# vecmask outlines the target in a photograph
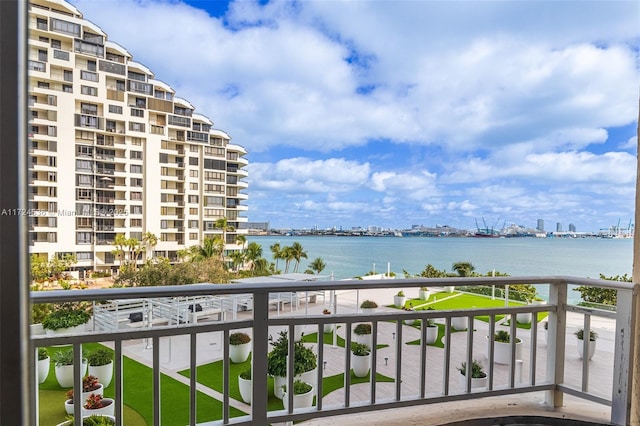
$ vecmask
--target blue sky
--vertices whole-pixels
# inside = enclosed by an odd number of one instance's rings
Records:
[[[407,228],[415,224],[475,228],[475,220],[533,226],[540,217],[549,229],[574,223],[578,230],[593,231],[621,222],[626,225],[633,216],[635,191],[639,81],[640,3],[636,1],[284,1],[236,1],[73,0],[80,11],[164,81],[249,151],[249,221],[269,221],[273,227],[327,227],[381,226],[387,228]]]

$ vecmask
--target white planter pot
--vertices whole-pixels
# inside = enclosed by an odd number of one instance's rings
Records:
[[[426,337],[426,343],[429,344],[433,344],[436,342],[438,335],[438,327],[436,326],[427,326]]]
[[[73,365],[66,365],[62,366],[55,366],[54,370],[55,372],[56,378],[60,386],[64,388],[68,388],[73,387]],[[81,376],[85,376],[87,369],[87,363],[86,359],[83,359],[81,371]]]
[[[61,328],[54,330],[46,329],[45,332],[46,335],[61,335],[68,334],[85,332],[86,331],[86,327],[87,323],[76,326],[65,328]]]
[[[419,290],[419,299],[425,301],[429,300],[431,292],[428,290]]]
[[[377,308],[360,308],[361,313],[364,314],[374,314]]]
[[[372,349],[372,334],[365,334],[359,335],[354,333],[353,336],[353,341],[357,343],[365,344],[366,345],[371,349]]]
[[[246,404],[251,404],[252,392],[252,379],[244,379],[238,376],[239,391],[242,399]]]
[[[294,328],[294,341],[297,341],[295,342],[302,340],[302,339],[304,332],[304,325],[295,325]]]
[[[466,317],[453,317],[451,320],[452,327],[456,330],[466,330],[468,327],[468,318]]]
[[[482,378],[473,378],[472,376],[471,383],[471,388],[473,389],[486,388],[487,384],[487,378],[486,376]],[[461,373],[457,376],[459,376],[459,380],[462,385],[466,390],[467,379],[466,381],[466,376]]]
[[[366,377],[369,373],[371,365],[371,354],[364,356],[358,356],[351,353],[351,362],[354,374],[357,377]]]
[[[36,323],[38,324],[31,324],[30,327],[30,332],[32,336],[37,335],[42,335],[46,334],[44,329],[41,323]]]
[[[588,360],[591,360],[595,353],[596,349],[596,341],[589,341],[588,346]],[[577,339],[576,338],[577,344],[577,351],[580,359],[582,359],[584,354],[583,351],[583,340]]]
[[[274,396],[280,399],[282,399],[284,395],[284,388],[287,384],[287,378],[283,376],[274,376]]]
[[[314,388],[314,393],[317,386],[316,387],[317,379],[317,367],[315,369],[305,372],[295,377],[294,380],[300,380],[307,383],[311,384]],[[284,388],[287,384],[287,380],[286,377],[280,376],[274,376],[274,394],[277,398],[282,399],[284,395]]]
[[[306,383],[308,383],[312,385],[314,389],[313,393],[317,387],[317,368],[314,369],[306,372],[305,372],[296,377],[296,379],[298,379]]]
[[[329,333],[333,332],[334,326],[334,324],[324,324],[323,328],[323,332],[325,333]]]
[[[406,300],[406,297],[404,296],[394,296],[394,305],[398,308],[403,308],[405,304]]]
[[[510,363],[511,353],[511,344],[503,342],[494,342],[494,362],[498,364],[504,364],[508,365]],[[516,348],[515,360],[522,359],[522,340],[518,338],[518,340],[516,343]],[[489,345],[487,348],[487,360],[489,357]]]
[[[83,406],[82,413],[83,416],[98,415],[106,415],[113,416],[115,411],[115,407],[114,400],[110,398],[104,398],[103,401],[107,402],[111,402],[105,407],[97,409],[85,409]]]
[[[47,378],[49,373],[50,367],[50,357],[45,358],[47,359],[39,360],[37,361],[38,383],[40,384],[44,382]]]
[[[444,288],[443,288],[445,293],[453,293],[455,289],[455,286],[444,286]]]
[[[417,320],[409,319],[411,320],[404,320],[404,323],[407,325],[411,326],[415,324]]]
[[[312,407],[313,403],[313,399],[315,395],[315,386],[312,385],[312,389],[308,392],[304,394],[293,395],[293,409]],[[285,410],[288,410],[288,399],[287,394],[285,391],[283,394],[283,402]]]
[[[104,387],[108,387],[110,385],[113,375],[113,361],[108,364],[101,366],[94,366],[88,365],[88,374],[93,376],[99,379],[100,383],[102,383]]]
[[[101,383],[99,388],[93,391],[86,392],[82,392],[81,397],[82,405],[91,394],[96,394],[103,395],[104,387]],[[68,414],[73,415],[74,409],[73,399],[67,399],[65,402],[65,410]],[[83,407],[83,415],[85,411],[86,411]]]
[[[518,323],[529,324],[532,322],[532,313],[518,313],[516,316],[516,320]]]
[[[251,351],[252,343],[248,342],[243,344],[237,345],[229,345],[229,357],[232,363],[241,363],[246,362],[248,358]]]

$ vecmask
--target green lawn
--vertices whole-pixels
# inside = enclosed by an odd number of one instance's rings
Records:
[[[153,388],[152,369],[129,358],[123,357],[123,393],[124,403],[123,424],[134,426],[141,426],[153,424],[152,402],[153,398]],[[189,387],[165,375],[161,375],[161,388],[162,424],[180,425],[189,423]],[[67,389],[60,388],[55,377],[53,364],[51,364],[49,376],[45,382],[40,385],[40,423],[44,425],[58,424],[66,419],[66,413],[64,407]],[[222,403],[198,391],[196,401],[198,422],[211,421],[222,418]],[[104,391],[105,396],[114,397],[114,381]],[[82,345],[85,350],[93,350],[101,345],[94,343]],[[231,416],[245,415],[244,412],[231,408]],[[48,349],[50,353],[62,349],[55,347]]]
[[[311,333],[303,335],[302,341],[306,343],[317,343],[317,333]],[[323,343],[326,345],[333,345],[333,332],[328,333],[323,333]],[[338,347],[344,348],[346,343],[345,339],[338,335],[336,339],[336,343]],[[388,344],[378,344],[377,349],[385,348],[389,346]]]

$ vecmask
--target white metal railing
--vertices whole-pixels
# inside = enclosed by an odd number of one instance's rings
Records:
[[[216,285],[209,284],[74,291],[31,292],[33,303],[51,303],[67,301],[112,301],[111,308],[97,307],[99,318],[101,309],[119,319],[117,306],[127,306],[125,301],[133,299],[145,300],[141,307],[170,302],[175,309],[178,298],[188,305],[197,300],[244,300],[243,308],[250,310],[247,319],[235,319],[239,304],[231,302],[225,307],[234,311],[234,319],[214,322],[179,321],[160,327],[148,323],[138,328],[112,329],[62,336],[32,336],[33,347],[70,344],[74,347],[74,380],[78,388],[81,383],[81,344],[89,342],[112,342],[115,353],[115,411],[118,426],[122,424],[123,390],[123,342],[135,339],[148,339],[152,342],[153,400],[153,425],[160,425],[160,338],[189,335],[188,346],[180,349],[189,353],[190,380],[190,425],[196,425],[196,366],[197,335],[218,331],[225,343],[233,330],[251,328],[253,336],[252,369],[260,373],[267,371],[268,339],[274,328],[285,328],[292,337],[296,326],[312,327],[320,342],[324,324],[343,325],[345,330],[351,330],[356,323],[369,322],[372,326],[372,348],[393,329],[391,342],[395,364],[393,391],[384,395],[380,390],[376,374],[381,365],[377,350],[373,350],[368,398],[359,399],[351,392],[351,375],[345,373],[341,403],[323,403],[323,368],[328,357],[323,343],[316,346],[318,360],[316,404],[313,408],[293,410],[292,395],[288,395],[289,410],[267,411],[267,378],[265,374],[253,374],[252,405],[248,416],[230,418],[230,381],[228,344],[222,347],[223,370],[222,415],[218,424],[250,425],[299,420],[368,411],[460,400],[471,400],[490,396],[545,391],[547,404],[552,407],[562,407],[564,393],[611,407],[611,423],[627,424],[629,420],[631,364],[630,345],[634,302],[637,297],[630,283],[567,277],[534,277],[460,278],[385,280],[359,280]],[[403,311],[399,309],[365,315],[356,308],[343,314],[335,312],[343,306],[337,301],[341,291],[421,287],[504,285],[521,283],[549,286],[548,304],[441,311],[437,310]],[[598,316],[615,320],[615,341],[612,360],[613,380],[608,393],[594,392],[589,385],[590,363],[583,360],[579,385],[565,379],[565,358],[568,311],[585,315],[582,327],[586,337],[591,329],[591,317]],[[414,329],[404,329],[403,320],[420,320],[423,324],[438,317],[444,324],[443,348],[434,359],[435,349],[426,345],[426,327],[420,327],[419,363],[410,365],[403,361],[409,356],[404,335]],[[612,288],[618,291],[618,304],[614,312],[567,305],[567,289],[570,284]],[[272,305],[284,294],[306,294],[320,290],[331,293],[332,315],[312,314],[306,309],[274,316]],[[462,389],[452,383],[453,360],[456,356],[469,366],[480,350],[487,347],[488,368],[486,389],[472,389],[469,375]],[[510,321],[508,326],[502,325],[499,317],[514,318],[519,313],[531,313],[535,319],[538,312],[548,312],[548,336],[545,350],[538,338],[538,322],[534,319],[529,330],[518,329],[516,321]],[[511,339],[507,365],[494,365],[495,352],[494,333],[499,329],[509,330],[510,335],[526,341],[527,351],[518,352],[515,338]],[[348,349],[352,341],[351,332],[344,331],[343,371],[350,371],[351,362]],[[451,332],[452,319],[465,316],[470,325],[463,334]],[[74,394],[75,418],[81,418],[80,391]],[[416,377],[418,384],[411,388],[406,374]],[[289,339],[289,353],[293,354],[293,339]],[[290,375],[287,388],[291,389],[294,378]],[[453,355],[458,348],[463,348],[463,355]],[[473,321],[481,315],[487,322]],[[293,297],[288,303],[299,303]],[[293,356],[288,363],[293,369]]]

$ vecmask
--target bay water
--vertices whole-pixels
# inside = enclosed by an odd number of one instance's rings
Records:
[[[485,274],[494,270],[514,276],[543,275],[562,275],[593,278],[599,278],[600,274],[611,276],[627,274],[632,275],[633,239],[577,238],[439,238],[417,237],[349,237],[323,236],[248,236],[248,242],[256,242],[262,246],[264,258],[274,262],[270,248],[275,243],[279,243],[281,247],[290,246],[295,242],[299,242],[307,254],[308,259],[302,259],[299,271],[304,272],[310,262],[319,257],[327,264],[321,275],[333,276],[335,280],[361,276],[373,271],[380,274],[392,270],[400,279],[404,271],[414,275],[420,273],[428,263],[439,269],[450,271],[454,262],[467,261],[473,264],[476,272]],[[570,302],[579,299],[579,292],[569,291]],[[284,270],[284,262],[279,260],[279,269]]]

